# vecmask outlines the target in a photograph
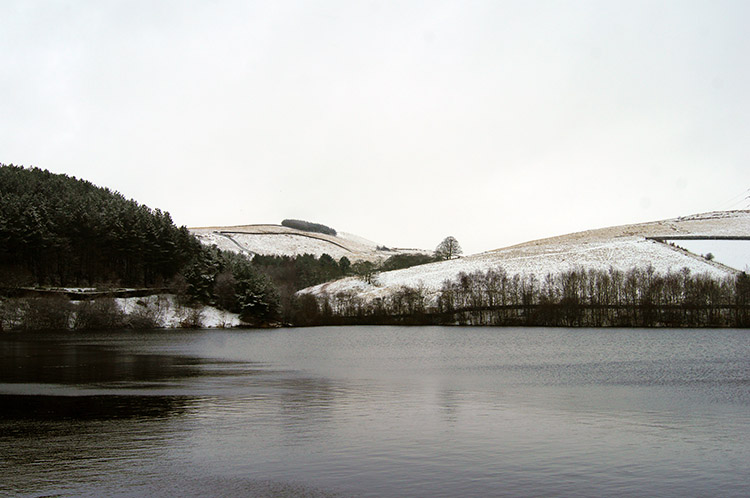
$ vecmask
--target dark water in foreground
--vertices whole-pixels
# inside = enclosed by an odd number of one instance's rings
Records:
[[[401,327],[346,327],[259,331],[221,331],[28,335],[0,335],[0,496],[544,496],[750,496],[750,330],[628,330]]]

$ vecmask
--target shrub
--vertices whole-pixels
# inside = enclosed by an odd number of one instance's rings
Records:
[[[11,330],[19,328],[22,322],[25,305],[25,300],[15,298],[10,299],[4,299],[0,300],[0,331]]]
[[[167,311],[169,307],[168,299],[163,296],[158,296],[154,299],[137,301],[135,309],[128,315],[125,321],[125,325],[130,328],[139,329],[150,329],[163,327]]]
[[[72,314],[72,306],[68,298],[63,296],[30,298],[25,300],[25,309],[21,320],[20,327],[25,330],[65,330],[69,328]]]
[[[98,329],[112,329],[124,326],[124,317],[122,312],[113,298],[102,298],[93,300],[79,302],[76,308],[74,324],[74,328],[87,330]]]
[[[203,308],[199,306],[194,307],[185,307],[180,309],[179,314],[179,323],[181,328],[202,328]]]

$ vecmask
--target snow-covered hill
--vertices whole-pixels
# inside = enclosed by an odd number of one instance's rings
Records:
[[[349,233],[339,233],[335,236],[319,233],[304,231],[279,225],[246,225],[242,226],[190,228],[191,232],[198,237],[201,242],[208,245],[217,245],[220,249],[252,255],[294,255],[311,254],[318,257],[325,253],[337,260],[345,256],[351,261],[381,261],[396,254],[407,253],[428,253],[428,251],[416,249],[386,248],[364,238]]]
[[[635,267],[644,268],[651,266],[659,273],[676,272],[688,267],[692,274],[706,274],[718,278],[736,274],[738,270],[704,258],[663,242],[650,239],[686,236],[724,237],[729,236],[750,236],[750,211],[729,211],[708,213],[660,221],[598,229],[538,240],[457,259],[377,274],[370,284],[353,277],[323,284],[300,291],[304,293],[335,295],[342,292],[355,292],[366,300],[389,295],[403,286],[423,288],[428,295],[435,295],[445,280],[453,280],[462,272],[468,273],[503,268],[509,275],[534,276],[541,280],[549,273],[554,274],[577,268],[607,270],[611,268],[625,272]]]

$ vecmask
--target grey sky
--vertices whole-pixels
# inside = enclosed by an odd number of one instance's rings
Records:
[[[749,205],[741,194],[750,187],[750,29],[750,2],[706,1],[369,1],[210,1],[47,1],[5,1],[0,9],[0,162],[35,166],[84,178],[171,213],[176,223],[191,226],[277,222],[290,217],[323,223],[389,245],[434,248],[445,235],[454,235],[470,253],[572,231]]]

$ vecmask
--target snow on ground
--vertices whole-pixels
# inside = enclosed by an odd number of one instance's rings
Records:
[[[612,268],[625,272],[636,267],[644,269],[651,265],[657,273],[677,272],[687,267],[693,274],[707,274],[718,279],[736,274],[736,270],[660,242],[645,238],[682,235],[723,236],[750,236],[750,211],[731,211],[706,214],[648,223],[605,228],[534,241],[462,258],[378,274],[373,279],[373,284],[368,284],[357,278],[347,278],[305,289],[301,293],[323,294],[336,294],[342,292],[355,292],[366,300],[390,294],[402,286],[421,287],[430,295],[434,295],[446,280],[453,280],[462,272],[486,271],[490,269],[504,269],[508,275],[535,276],[541,281],[548,273],[555,274],[578,268],[605,270]]]
[[[122,312],[128,315],[138,315],[153,317],[157,323],[159,327],[170,328],[180,328],[183,321],[188,321],[193,318],[189,314],[193,312],[193,308],[182,307],[177,303],[174,295],[155,295],[147,297],[115,298],[116,303]],[[227,328],[240,326],[241,322],[237,314],[217,309],[209,306],[205,306],[197,309],[199,313],[200,328]]]
[[[291,255],[312,254],[318,257],[325,253],[337,260],[345,256],[352,260],[352,251],[320,239],[290,234],[265,235],[257,234],[232,234],[232,238],[244,247],[248,248],[255,253],[265,255]]]
[[[319,257],[326,253],[336,260],[346,257],[351,261],[382,261],[395,254],[403,253],[428,252],[419,250],[401,249],[380,250],[376,243],[350,233],[340,233],[335,236],[298,230],[278,225],[246,225],[248,226],[194,228],[190,230],[205,245],[217,245],[220,249],[247,254],[274,255],[287,255],[291,256],[309,254]]]
[[[345,241],[363,246],[369,248],[373,248],[378,246],[378,244],[372,241],[354,234],[342,232],[338,232],[336,237]]]
[[[209,232],[205,233],[197,233],[195,234],[202,244],[209,246],[215,245],[220,249],[225,251],[236,252],[251,255],[255,252],[241,246],[229,236],[222,235],[218,233]]]

